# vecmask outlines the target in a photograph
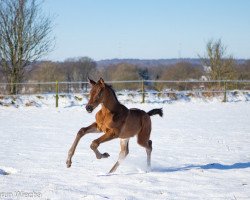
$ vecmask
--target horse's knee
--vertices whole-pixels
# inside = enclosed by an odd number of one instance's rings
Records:
[[[78,137],[82,137],[84,134],[86,130],[86,128],[82,128],[78,131],[77,135]]]
[[[91,144],[90,147],[93,151],[94,150],[98,148],[99,144],[99,143],[94,140]]]
[[[146,152],[148,156],[150,156],[152,151],[152,142],[150,139],[148,142],[148,147],[146,147]]]
[[[125,158],[129,153],[129,149],[128,146],[120,152],[120,155]]]
[[[129,153],[129,151],[121,151],[119,155],[119,157],[118,162],[122,162],[126,157]]]

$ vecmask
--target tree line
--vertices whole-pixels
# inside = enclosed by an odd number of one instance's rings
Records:
[[[164,65],[160,65],[152,67],[146,67],[124,62],[113,64],[103,67],[99,67],[96,61],[88,57],[80,57],[78,58],[69,58],[62,62],[46,61],[39,61],[32,63],[25,68],[22,80],[24,82],[52,82],[56,81],[63,82],[72,82],[87,81],[87,77],[90,77],[94,79],[101,77],[108,81],[137,80],[201,80],[202,76],[206,80],[250,80],[250,60],[246,60],[245,62],[241,63],[234,62],[234,60],[230,58],[230,60],[226,59],[222,59],[221,62],[222,67],[218,67],[214,69],[209,65],[210,63],[208,58],[201,60],[201,64],[196,64],[189,62],[178,62],[174,64]],[[121,83],[116,85],[116,89],[138,89],[138,84]],[[7,82],[7,80],[0,67],[0,82]],[[165,85],[162,84],[158,84],[153,89],[161,90]],[[227,69],[225,63],[227,63],[230,62]],[[218,60],[213,62],[219,62]]]
[[[25,68],[22,80],[24,82],[53,82],[57,80],[60,81],[70,82],[87,81],[87,77],[91,77],[97,80],[100,76],[109,81],[134,80],[142,80],[140,79],[148,80],[200,80],[202,76],[207,77],[208,80],[250,80],[250,59],[242,63],[237,63],[232,60],[228,60],[226,59],[219,62],[231,62],[227,69],[225,64],[222,64],[222,68],[218,67],[214,69],[209,65],[203,65],[201,60],[201,64],[196,64],[189,62],[184,62],[180,61],[175,64],[161,65],[150,67],[139,66],[135,64],[131,64],[124,62],[113,64],[103,67],[99,67],[96,61],[88,57],[81,57],[77,58],[69,58],[62,62],[48,61],[39,61],[32,63]],[[6,82],[7,79],[0,67],[0,82]],[[204,61],[208,64],[208,60]]]

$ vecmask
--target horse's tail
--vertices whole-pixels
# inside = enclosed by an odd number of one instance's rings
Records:
[[[162,108],[158,109],[153,109],[146,113],[150,116],[152,116],[157,114],[161,116],[162,117],[163,116],[163,112]]]

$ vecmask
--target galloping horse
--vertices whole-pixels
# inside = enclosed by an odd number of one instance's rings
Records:
[[[97,139],[93,141],[90,147],[94,152],[97,159],[105,158],[109,157],[109,153],[99,153],[98,146],[102,143],[109,141],[116,138],[120,138],[120,143],[121,149],[118,160],[109,172],[110,173],[114,172],[129,153],[129,148],[128,146],[130,137],[137,135],[137,143],[146,149],[147,157],[147,165],[149,169],[151,165],[152,140],[150,140],[151,126],[151,121],[150,116],[157,114],[161,116],[163,115],[162,109],[154,109],[148,112],[138,109],[129,109],[127,108],[119,102],[112,87],[106,84],[101,77],[97,83],[89,78],[89,81],[92,86],[90,93],[90,99],[86,107],[87,112],[91,113],[100,103],[102,108],[97,112],[95,117],[96,121],[87,127],[81,128],[77,134],[75,139],[68,153],[68,157],[66,163],[68,168],[71,167],[72,161],[72,157],[74,154],[77,145],[80,139],[86,134],[90,133],[94,133],[105,132],[102,136]]]

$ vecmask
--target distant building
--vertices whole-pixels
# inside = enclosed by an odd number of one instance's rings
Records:
[[[201,75],[200,81],[209,81],[209,77],[203,75],[202,77]]]

